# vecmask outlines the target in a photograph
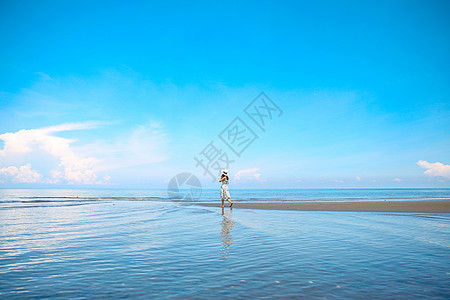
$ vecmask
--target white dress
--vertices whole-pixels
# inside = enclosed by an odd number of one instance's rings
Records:
[[[221,192],[221,198],[225,200],[230,200],[231,197],[229,191],[228,187],[229,181],[230,180],[226,179],[222,181]]]

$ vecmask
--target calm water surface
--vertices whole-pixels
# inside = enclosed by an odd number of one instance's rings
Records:
[[[405,299],[420,298],[443,299],[450,297],[450,214],[412,214],[345,212],[310,212],[240,209],[228,210],[195,206],[182,206],[160,199],[165,196],[162,191],[86,190],[0,190],[0,299],[55,297],[60,298],[120,298],[124,297],[145,298],[224,298],[267,297],[291,298],[302,296],[308,298],[390,298]],[[331,192],[315,190],[309,198],[317,198],[318,193],[333,200],[336,193],[345,198],[360,198],[362,194],[368,200],[394,192],[378,191],[373,193]],[[436,198],[449,196],[445,190],[427,192]],[[268,193],[254,192],[253,196],[242,199],[248,202],[252,198],[264,198]],[[402,197],[417,197],[417,191],[401,191]],[[281,191],[279,198],[287,198]]]

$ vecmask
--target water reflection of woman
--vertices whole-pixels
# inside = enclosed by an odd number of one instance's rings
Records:
[[[233,228],[235,223],[234,222],[231,218],[231,210],[226,214],[225,214],[223,209],[222,208],[222,213],[223,217],[222,224],[221,236],[222,242],[222,257],[227,259],[229,250],[233,243],[233,238],[232,240],[231,232]]]

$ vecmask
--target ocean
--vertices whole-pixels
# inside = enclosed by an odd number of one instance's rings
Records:
[[[0,299],[57,298],[71,299],[120,298],[202,299],[217,298],[266,298],[353,299],[417,298],[446,299],[450,298],[450,213],[319,212],[245,209],[224,209],[168,200],[166,190],[72,189],[0,189]],[[232,198],[238,201],[360,201],[449,200],[450,189],[416,189],[318,190],[231,190]],[[217,190],[203,190],[200,202],[220,201]]]

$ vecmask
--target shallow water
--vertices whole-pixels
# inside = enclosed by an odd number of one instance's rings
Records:
[[[151,197],[165,197],[156,192],[92,190],[0,190],[0,299],[49,297],[70,298],[102,298],[106,297],[163,298],[259,297],[352,298],[450,298],[450,214],[413,214],[345,212],[313,212],[237,209],[231,210],[205,207],[185,206]]]

